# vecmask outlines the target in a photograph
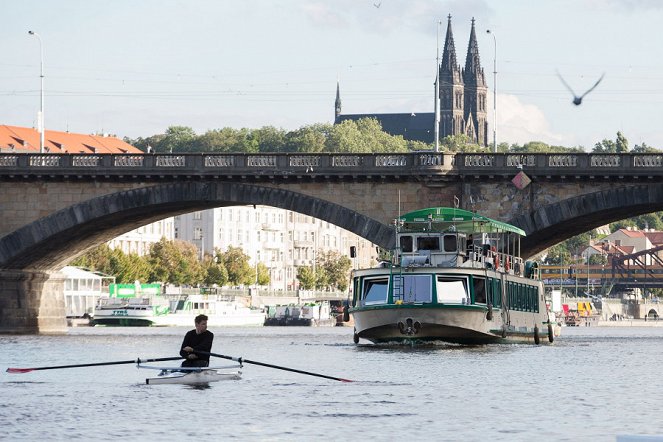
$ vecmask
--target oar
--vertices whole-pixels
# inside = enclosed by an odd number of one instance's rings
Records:
[[[246,363],[256,365],[287,371],[308,375],[344,382],[355,382],[352,380],[335,377],[311,372],[275,365],[251,360],[240,357],[239,358],[220,354],[204,352],[205,351],[195,351],[199,354],[212,356],[234,361],[241,364]]]
[[[120,361],[105,362],[81,364],[42,367],[24,368],[7,368],[6,373],[25,373],[40,370],[61,369],[82,367],[101,366],[129,364],[138,364],[144,362],[151,362],[170,361],[183,359],[181,357],[170,357],[166,358],[162,358],[140,359]]]

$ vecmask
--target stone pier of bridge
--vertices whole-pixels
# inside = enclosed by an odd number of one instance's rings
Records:
[[[0,333],[15,334],[58,334],[66,332],[66,320],[64,296],[64,275],[57,272],[14,270],[0,270],[0,309],[3,313],[0,317]]]

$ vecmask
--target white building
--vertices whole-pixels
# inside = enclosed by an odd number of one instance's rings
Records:
[[[175,238],[193,243],[206,254],[212,255],[215,248],[225,252],[229,246],[242,248],[245,253],[251,257],[252,265],[262,262],[269,270],[271,283],[270,288],[280,290],[294,290],[298,288],[297,275],[297,267],[314,267],[317,253],[321,251],[335,251],[348,257],[351,246],[356,246],[358,257],[353,260],[354,267],[366,267],[372,265],[377,256],[375,248],[371,243],[360,237],[332,224],[299,213],[266,206],[233,206],[195,212],[175,217]]]
[[[165,219],[143,226],[119,236],[108,242],[109,247],[112,249],[120,248],[125,254],[136,254],[143,256],[149,253],[151,245],[159,241],[164,237],[171,241],[175,238],[174,233],[174,218],[170,217]]]

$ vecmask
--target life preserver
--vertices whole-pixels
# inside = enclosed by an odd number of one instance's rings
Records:
[[[507,273],[510,269],[510,261],[509,257],[506,257],[505,260],[505,270]]]
[[[495,253],[494,256],[494,267],[495,269],[499,268],[500,263],[500,259],[498,254]]]

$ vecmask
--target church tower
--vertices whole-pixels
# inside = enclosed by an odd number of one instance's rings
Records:
[[[456,135],[464,132],[465,120],[465,116],[463,111],[464,105],[464,88],[462,72],[457,62],[456,54],[451,24],[451,14],[448,17],[448,25],[442,59],[439,68],[439,77],[440,125],[439,132],[441,138],[451,135]]]
[[[340,80],[337,80],[337,87],[335,105],[335,121],[338,120],[338,119],[341,114],[341,108],[340,87]]]
[[[477,40],[475,30],[475,19],[472,18],[471,30],[466,59],[465,67],[463,71],[464,91],[464,120],[466,125],[463,132],[479,145],[484,146],[488,145],[487,98],[487,87],[483,68],[481,67]]]

